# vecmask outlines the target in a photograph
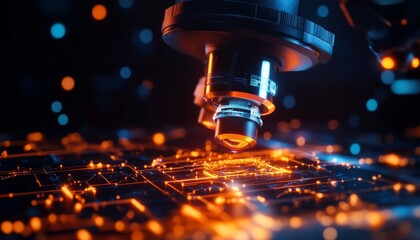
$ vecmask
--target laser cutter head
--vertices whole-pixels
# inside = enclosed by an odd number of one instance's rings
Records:
[[[256,143],[258,129],[262,124],[261,116],[268,115],[275,110],[274,100],[278,93],[278,80],[281,72],[306,70],[320,62],[327,62],[331,56],[334,40],[334,35],[313,22],[298,16],[299,0],[183,0],[179,0],[165,11],[165,18],[162,25],[162,36],[165,43],[175,49],[187,55],[203,61],[206,65],[205,87],[196,89],[203,89],[203,101],[199,104],[202,109],[202,113],[205,123],[209,123],[208,115],[213,113],[213,124],[203,124],[210,128],[215,129],[215,140],[220,144],[234,151],[238,151],[253,147]]]

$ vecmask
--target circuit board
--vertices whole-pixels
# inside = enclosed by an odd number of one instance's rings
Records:
[[[412,159],[391,154],[375,158],[353,158],[337,152],[335,146],[304,148],[274,148],[260,147],[255,150],[235,154],[216,150],[214,142],[208,140],[198,143],[199,148],[189,149],[169,146],[163,142],[164,135],[155,135],[152,142],[123,138],[89,142],[76,132],[56,140],[44,139],[43,133],[32,133],[23,141],[4,140],[0,142],[0,218],[2,239],[36,238],[41,239],[242,239],[356,239],[420,239],[420,212],[419,171]]]

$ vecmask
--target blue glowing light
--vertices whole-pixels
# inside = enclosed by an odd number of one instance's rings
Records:
[[[325,5],[320,5],[318,8],[317,12],[320,17],[327,17],[329,14],[329,8]]]
[[[121,78],[125,79],[129,79],[131,76],[132,75],[132,71],[131,71],[130,67],[125,66],[120,69],[120,74]]]
[[[351,127],[358,127],[360,123],[360,119],[357,115],[353,115],[349,117],[348,122]]]
[[[119,0],[119,4],[121,8],[127,9],[132,7],[133,3],[133,0]]]
[[[51,105],[51,110],[55,113],[59,113],[62,109],[62,105],[60,101],[54,101]]]
[[[411,95],[420,94],[420,80],[412,79],[413,80],[403,79],[401,80],[396,80],[392,83],[391,88],[392,92],[397,95]]]
[[[394,75],[393,71],[388,70],[383,70],[385,71],[382,71],[381,76],[381,80],[384,84],[388,85],[393,83],[391,82],[393,82],[395,78],[395,73]]]
[[[120,138],[127,138],[127,139],[132,137],[132,133],[129,130],[125,129],[119,129],[117,132],[117,136]]]
[[[295,98],[293,96],[290,95],[286,96],[283,100],[283,105],[286,109],[290,109],[294,108],[294,107],[296,103]]]
[[[144,44],[148,44],[152,42],[153,40],[153,33],[150,29],[146,28],[140,31],[139,36],[140,41]]]
[[[66,29],[64,25],[61,23],[54,23],[51,27],[50,32],[53,38],[58,39],[60,39],[64,37],[66,33]]]
[[[366,102],[366,106],[367,110],[372,112],[376,111],[378,107],[378,103],[377,100],[376,100],[372,98],[370,99]]]
[[[356,155],[358,155],[360,153],[361,149],[360,145],[358,143],[354,143],[350,146],[350,150],[351,154]]]
[[[60,114],[58,118],[58,123],[63,126],[67,125],[69,121],[69,119],[67,115],[65,114]]]

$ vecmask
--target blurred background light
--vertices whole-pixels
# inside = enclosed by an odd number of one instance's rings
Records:
[[[387,85],[392,84],[393,80],[394,82],[395,76],[395,75],[393,71],[388,70],[384,70],[383,72],[382,70],[381,77],[381,81],[385,84]]]
[[[386,57],[382,58],[380,62],[382,66],[384,69],[388,69],[389,70],[394,68],[395,66],[395,60],[393,58],[389,57]]]
[[[102,4],[96,4],[92,9],[92,17],[96,20],[100,21],[105,19],[107,15],[107,8]]]
[[[418,68],[420,65],[420,59],[416,57],[414,57],[411,62],[411,67],[414,68]]]
[[[50,32],[53,38],[58,39],[60,39],[64,37],[66,33],[66,29],[64,25],[61,23],[55,23],[51,26],[50,31]]]
[[[61,114],[59,115],[57,120],[60,125],[64,126],[68,124],[69,120],[68,116],[65,114]]]
[[[377,100],[376,100],[372,98],[370,99],[366,102],[366,107],[368,111],[372,112],[376,111],[378,107],[378,103]]]
[[[61,87],[62,85],[63,90],[68,91],[70,91],[74,89],[75,85],[75,81],[72,76],[67,76],[63,78],[61,82]]]
[[[144,29],[142,29],[139,34],[139,38],[141,42],[141,43],[146,44],[148,44],[152,42],[153,40],[153,33],[150,29],[146,28]]]
[[[321,17],[327,17],[329,14],[329,8],[325,5],[320,5],[317,10],[318,15]]]
[[[290,95],[286,96],[283,100],[283,105],[286,109],[290,109],[294,108],[294,107],[296,103],[296,101],[294,97]]]
[[[54,101],[51,105],[51,109],[54,113],[58,113],[61,112],[62,108],[62,105],[60,101]]]
[[[361,149],[360,145],[357,143],[353,143],[352,145],[351,143],[350,149],[350,153],[354,155],[358,155],[360,153]]]
[[[120,71],[120,77],[124,79],[129,79],[131,77],[132,73],[131,68],[127,66],[125,66],[121,68]]]
[[[420,94],[420,80],[414,79],[411,80],[407,79],[403,79],[399,80],[396,80],[392,83],[391,88],[392,92],[397,95],[409,95]]]

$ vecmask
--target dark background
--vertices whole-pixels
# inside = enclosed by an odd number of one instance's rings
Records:
[[[204,72],[203,64],[174,51],[162,43],[160,29],[164,11],[173,1],[150,0],[134,1],[131,7],[126,9],[120,6],[121,1],[19,0],[1,2],[3,13],[1,54],[3,59],[0,77],[0,133],[22,133],[34,131],[77,131],[81,129],[117,129],[123,127],[135,127],[157,129],[166,125],[197,126],[196,120],[199,110],[192,102],[194,89],[198,79]],[[389,86],[381,82],[381,70],[375,57],[369,50],[364,35],[349,26],[335,1],[316,1],[302,0],[300,15],[317,23],[336,35],[333,57],[327,64],[321,64],[307,71],[284,73],[280,80],[280,95],[275,113],[264,118],[266,131],[275,129],[278,122],[300,119],[304,128],[318,127],[327,129],[328,120],[335,119],[339,121],[339,128],[349,131],[365,131],[403,133],[406,128],[415,127],[420,124],[419,95],[393,95]],[[108,11],[107,17],[102,21],[95,21],[91,15],[92,6],[100,3],[105,5]],[[54,39],[50,33],[51,26],[57,22],[64,23],[67,32],[62,39]],[[63,76],[72,76],[77,84],[73,91],[63,91],[60,84]],[[142,43],[139,38],[140,31],[147,28],[153,31],[153,42],[146,44]],[[294,96],[296,103],[293,109],[286,109],[281,103],[286,95]],[[377,99],[380,105],[376,111],[370,113],[366,108],[366,101],[371,98]],[[120,69],[124,66],[130,67],[133,73],[129,79],[120,78]],[[63,104],[63,110],[58,114],[51,111],[51,103],[57,100]],[[69,123],[62,127],[56,119],[62,112],[69,116]],[[317,8],[322,4],[329,8],[328,17],[319,17]],[[143,86],[146,79],[154,84],[150,91]]]

